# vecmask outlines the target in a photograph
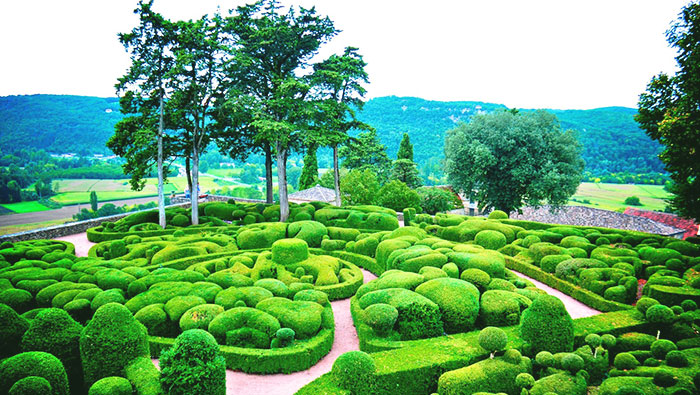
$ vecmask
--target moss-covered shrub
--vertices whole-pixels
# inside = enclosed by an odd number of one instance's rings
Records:
[[[113,376],[122,375],[124,367],[134,358],[142,356],[149,356],[149,349],[146,328],[134,318],[130,311],[125,306],[115,303],[108,303],[97,310],[89,324],[82,330],[80,338],[80,351],[86,386],[90,386],[101,378]]]
[[[480,304],[479,320],[482,325],[489,326],[505,326],[516,325],[520,319],[521,307],[519,300],[522,296],[512,292],[497,290],[488,290],[482,294]]]
[[[494,210],[488,215],[488,219],[492,219],[496,220],[501,219],[508,219],[509,217],[507,213],[501,210]]]
[[[689,363],[687,356],[682,351],[676,350],[672,350],[667,353],[665,358],[668,366],[679,368],[687,367]]]
[[[219,347],[212,335],[203,330],[193,329],[184,332],[178,336],[173,347],[162,352],[160,358],[162,388],[170,394],[224,395],[226,391],[226,368],[225,361],[219,353]]]
[[[8,306],[0,303],[0,358],[8,357],[18,353],[20,349],[21,340],[23,335],[29,327],[29,322],[24,318],[19,316],[15,310]]]
[[[479,344],[482,348],[490,353],[490,358],[494,358],[495,352],[505,349],[508,339],[506,333],[501,329],[497,327],[486,327],[480,331],[478,339]]]
[[[368,306],[365,312],[365,323],[371,327],[377,336],[384,337],[388,335],[393,328],[398,318],[398,311],[395,307],[385,303],[379,303]]]
[[[180,318],[179,323],[180,328],[183,332],[192,329],[207,329],[209,325],[216,316],[224,312],[224,308],[222,306],[215,304],[201,304],[193,307],[187,310]]]
[[[632,354],[628,352],[623,352],[616,355],[613,363],[616,369],[625,370],[629,370],[634,369],[640,365],[639,361]]]
[[[427,298],[439,306],[442,317],[445,332],[449,334],[463,332],[467,332],[473,329],[479,312],[479,290],[472,284],[462,280],[447,278],[440,278],[427,281],[417,287],[415,292]]]
[[[331,372],[337,378],[340,387],[353,393],[360,394],[371,394],[374,385],[376,368],[374,361],[370,355],[361,351],[349,351],[338,357],[334,363]]]
[[[487,249],[493,250],[497,250],[503,247],[507,244],[505,235],[500,232],[493,230],[483,230],[476,234],[475,239],[476,244],[480,245]]]
[[[0,364],[0,394],[7,394],[11,387],[18,381],[24,378],[34,376],[43,378],[49,382],[53,395],[69,395],[69,386],[67,376],[64,368],[60,360],[51,354],[44,352],[34,351],[17,354],[5,360]]]
[[[677,346],[672,341],[664,339],[660,339],[655,341],[651,345],[650,350],[652,355],[657,359],[661,360],[665,359],[667,353],[671,351],[677,350]]]
[[[534,301],[530,307],[523,312],[521,321],[520,330],[521,336],[528,348],[528,352],[533,355],[540,351],[559,352],[569,352],[573,350],[574,331],[573,322],[563,303],[558,298],[547,295],[542,295]]]
[[[99,380],[92,385],[89,390],[88,395],[131,395],[133,391],[131,383],[126,378],[115,376],[110,377],[106,377]]]
[[[490,275],[484,271],[480,269],[475,268],[471,268],[465,270],[461,273],[460,278],[465,281],[470,282],[478,288],[480,292],[485,292],[488,286],[491,281]]]

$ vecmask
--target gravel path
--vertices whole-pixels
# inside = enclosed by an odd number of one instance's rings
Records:
[[[247,394],[251,395],[262,394],[293,394],[307,384],[331,370],[333,363],[339,355],[352,350],[359,350],[359,342],[350,312],[350,299],[331,302],[336,326],[334,342],[331,351],[315,365],[307,370],[290,374],[256,375],[227,369],[226,373],[227,381],[227,394]],[[575,319],[599,314],[600,312],[591,308],[563,293],[517,272],[513,272],[519,276],[533,282],[537,287],[558,298],[564,303],[571,317]],[[76,246],[76,256],[87,256],[88,249],[95,244],[87,241],[86,232],[59,238],[59,240],[69,241]],[[376,278],[374,274],[362,269],[365,283]],[[158,360],[153,359],[154,363],[158,364]]]

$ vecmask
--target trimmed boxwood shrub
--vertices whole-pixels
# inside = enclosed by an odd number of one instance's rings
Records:
[[[664,339],[655,340],[651,345],[650,349],[653,356],[657,359],[661,360],[665,359],[667,353],[671,351],[677,350],[677,346],[672,341]]]
[[[160,383],[160,373],[151,360],[150,357],[139,357],[132,360],[125,368],[125,377],[131,382],[136,394],[143,395],[162,395],[164,392]]]
[[[481,325],[490,326],[505,326],[516,325],[520,319],[521,305],[518,299],[527,298],[512,292],[500,290],[488,290],[482,294],[480,304],[480,309],[478,318]]]
[[[371,327],[377,336],[384,337],[390,333],[394,326],[398,318],[398,311],[395,307],[385,303],[379,303],[368,306],[365,312],[365,323]]]
[[[476,234],[475,239],[476,244],[480,245],[487,249],[492,250],[497,250],[503,247],[507,244],[505,235],[500,232],[493,230],[483,230]]]
[[[316,335],[321,328],[323,308],[319,303],[304,301],[293,301],[285,298],[273,297],[264,300],[257,304],[256,308],[269,314],[277,318],[282,326],[290,328],[294,330],[298,339],[303,339],[310,338]]]
[[[22,337],[21,345],[22,351],[41,351],[49,353],[60,359],[66,371],[71,387],[82,388],[83,380],[82,364],[80,359],[79,340],[83,327],[79,324],[65,311],[61,309],[51,308],[42,311],[31,321],[28,329]]]
[[[192,329],[207,329],[209,325],[216,316],[224,312],[224,308],[222,306],[215,304],[201,304],[193,307],[186,311],[180,318],[179,323],[180,328],[183,332]]]
[[[516,384],[516,378],[519,374],[531,372],[531,363],[529,358],[521,358],[518,365],[507,361],[502,357],[499,358],[487,359],[456,370],[449,371],[441,375],[438,381],[438,393],[445,394],[465,395],[472,394],[479,392],[488,392],[493,393],[504,392],[510,394],[514,394],[519,393],[519,389]]]
[[[506,333],[501,329],[497,327],[486,327],[480,331],[478,339],[479,345],[484,349],[490,353],[490,358],[493,359],[495,352],[505,349],[508,339]]]
[[[263,311],[248,307],[235,307],[216,316],[209,324],[208,330],[220,344],[225,344],[227,332],[245,327],[255,329],[266,334],[270,339],[281,327],[279,321],[273,316]]]
[[[96,310],[105,305],[109,303],[114,303],[123,304],[127,301],[121,289],[110,289],[99,293],[93,298],[91,302],[91,306],[92,310]]]
[[[553,353],[560,352],[568,352],[573,351],[574,333],[573,321],[562,302],[558,298],[548,295],[542,295],[535,300],[530,307],[523,312],[520,327],[520,334],[526,345],[529,354],[533,355],[541,351],[548,351]]]
[[[125,306],[115,303],[108,303],[97,310],[89,323],[83,330],[80,337],[80,351],[85,379],[85,385],[89,387],[99,379],[123,374],[123,370],[130,361],[137,357],[150,355],[146,328],[134,318],[130,311]]]
[[[8,306],[0,303],[0,346],[0,358],[11,356],[18,353],[20,349],[21,340],[23,335],[29,327],[29,322],[24,318],[19,316],[15,310]]]
[[[115,376],[107,377],[99,380],[92,385],[89,390],[88,395],[131,395],[133,391],[131,383],[126,378]]]
[[[573,395],[587,395],[587,386],[586,379],[581,375],[574,375],[563,373],[556,373],[537,380],[529,392],[529,394],[534,395],[562,394]]]
[[[145,326],[150,336],[166,336],[172,333],[170,322],[166,313],[163,308],[163,304],[153,304],[140,309],[134,316],[135,319]]]
[[[0,304],[4,304],[11,307],[20,314],[30,310],[34,307],[34,298],[30,292],[22,289],[8,289],[0,292]]]
[[[471,283],[461,280],[449,278],[439,278],[427,281],[417,287],[415,292],[427,298],[438,305],[442,316],[442,320],[445,332],[449,334],[463,332],[467,332],[473,329],[479,312],[479,290]]]
[[[16,382],[26,377],[34,376],[41,377],[47,380],[51,387],[53,395],[69,395],[69,390],[68,379],[64,368],[60,360],[51,354],[45,352],[35,351],[18,354],[7,359],[0,363],[0,394],[6,394]]]
[[[13,384],[8,393],[8,395],[52,395],[52,390],[50,382],[43,377],[33,376],[29,376],[19,380]]]
[[[63,306],[63,309],[76,321],[82,324],[86,323],[92,316],[93,311],[90,306],[90,302],[86,299],[74,299],[73,301],[69,302]]]
[[[396,328],[401,336],[402,340],[411,340],[439,336],[443,334],[443,325],[439,306],[425,297],[409,290],[401,288],[391,288],[371,292],[366,294],[358,301],[361,308],[365,309],[374,304],[381,303],[389,304],[393,306],[397,309],[398,313]]]
[[[226,366],[224,358],[219,354],[219,346],[211,334],[199,329],[193,329],[184,332],[178,336],[173,347],[162,352],[160,357],[161,375],[161,381],[164,391],[169,394],[198,395],[226,395]]]
[[[188,310],[196,306],[206,304],[207,302],[204,298],[193,295],[186,295],[182,296],[177,296],[171,299],[165,304],[163,309],[167,314],[169,319],[174,322],[178,322],[184,313]]]
[[[685,354],[681,351],[677,350],[670,350],[666,355],[666,361],[669,366],[673,367],[680,368],[688,366],[689,361]]]
[[[639,361],[629,352],[623,352],[616,355],[613,363],[616,369],[625,370],[629,370],[634,369],[640,365]]]
[[[340,387],[353,393],[358,394],[372,394],[372,390],[374,385],[376,368],[374,361],[370,355],[361,351],[349,351],[338,357],[334,363],[331,372],[337,379]]]

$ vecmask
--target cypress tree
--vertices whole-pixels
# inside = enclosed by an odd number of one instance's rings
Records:
[[[407,159],[413,162],[413,146],[410,141],[409,135],[406,133],[404,133],[397,153],[397,159]]]
[[[316,157],[317,146],[313,145],[308,148],[306,155],[305,155],[303,160],[304,164],[303,166],[302,173],[299,180],[299,186],[298,190],[304,190],[312,187],[319,183],[318,172],[317,155]]]

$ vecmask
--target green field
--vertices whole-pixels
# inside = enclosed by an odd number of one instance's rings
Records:
[[[228,178],[239,177],[241,174],[243,169],[241,168],[222,168],[220,169],[208,169],[207,174],[211,174],[220,177],[224,177]]]
[[[638,196],[642,205],[636,207],[644,210],[663,211],[666,204],[664,199],[672,196],[662,188],[664,186],[655,185],[619,184],[595,183],[582,183],[579,187],[576,194],[572,198],[569,203],[571,205],[579,205],[614,211],[619,210],[623,210],[628,207],[632,207],[624,203],[625,199],[631,196]]]
[[[141,191],[132,191],[128,179],[114,180],[76,179],[57,180],[59,193],[51,198],[64,205],[81,204],[89,203],[89,196],[91,191],[96,191],[99,201],[107,201],[127,199],[141,197],[157,196],[157,178],[148,178],[146,185]],[[223,186],[237,185],[235,183],[219,180],[206,176],[200,178],[200,189],[202,193],[205,193],[219,189]],[[166,195],[174,191],[177,195],[183,193],[187,185],[187,181],[185,177],[170,177],[164,187]]]
[[[36,201],[27,201],[25,202],[14,203],[2,204],[1,206],[14,212],[15,213],[22,213],[44,211],[51,209],[43,205]]]
[[[49,221],[32,223],[28,224],[16,225],[0,226],[0,235],[4,235],[17,233],[36,229],[59,225],[63,224],[69,221],[71,219],[60,219],[58,220],[53,220]]]

